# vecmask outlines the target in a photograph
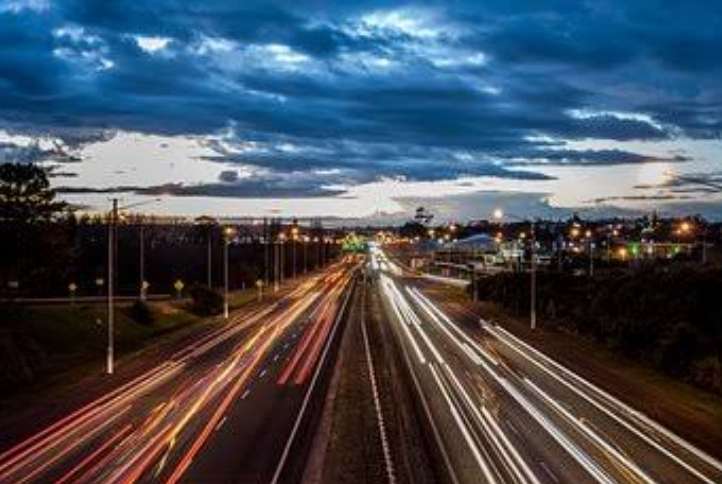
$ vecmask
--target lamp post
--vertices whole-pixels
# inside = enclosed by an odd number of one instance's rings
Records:
[[[303,272],[305,275],[308,269],[308,253],[307,246],[310,240],[310,238],[306,235],[304,235],[302,239],[304,256],[303,257],[304,261]]]
[[[286,236],[282,231],[279,235],[279,249],[280,253],[279,262],[279,279],[282,284],[285,278],[285,273],[284,275],[285,269],[284,267],[285,263],[285,246]]]
[[[139,229],[139,245],[140,243],[139,252],[139,279],[140,291],[139,298],[142,302],[146,300],[146,289],[145,285],[146,283],[144,275],[145,270],[144,255],[144,226],[141,221]]]
[[[279,241],[277,240],[273,240],[274,262],[273,278],[274,282],[274,292],[279,292],[279,274],[280,270],[279,268],[280,264],[280,260],[279,253],[280,253],[279,246]]]
[[[118,199],[113,197],[108,228],[108,291],[107,302],[108,318],[107,339],[106,370],[107,374],[114,374],[114,299],[114,273],[115,257],[114,250],[116,234],[116,226],[118,215]]]
[[[533,219],[530,221],[531,259],[530,269],[531,275],[530,302],[530,329],[535,331],[536,325],[536,246],[535,223]],[[493,213],[494,218],[501,221],[505,216],[504,212],[500,209],[496,209]],[[507,217],[516,219],[524,223],[525,219],[512,214],[506,214]]]
[[[224,319],[229,319],[229,247],[231,239],[235,236],[235,230],[231,227],[226,227],[224,230]]]
[[[297,273],[297,264],[296,249],[298,238],[299,230],[297,226],[294,226],[291,231],[292,235],[291,239],[292,249],[292,278],[296,279]]]
[[[593,234],[591,230],[587,230],[585,233],[588,242],[589,260],[589,277],[593,277],[594,273],[594,244],[592,236]]]

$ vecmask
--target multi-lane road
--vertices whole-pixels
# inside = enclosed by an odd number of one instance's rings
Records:
[[[284,298],[249,315],[245,315],[189,344],[167,360],[25,439],[0,455],[0,483],[48,482],[63,483],[103,482],[279,482],[295,472],[294,465],[309,410],[331,347],[336,338],[345,302],[353,279],[354,263],[346,261],[332,266],[321,274],[308,278]]]
[[[451,482],[466,483],[548,482],[599,483],[632,482],[713,483],[722,482],[722,464],[644,415],[556,362],[502,328],[481,320],[473,329],[458,323],[420,290],[418,281],[409,277],[378,248],[372,248],[371,267],[391,325],[426,413],[431,433],[440,450]]]
[[[334,357],[347,314],[347,304],[357,286],[374,292],[376,333],[393,349],[402,370],[390,372],[411,388],[404,403],[414,402],[413,419],[435,451],[436,476],[447,476],[450,483],[624,483],[631,482],[722,483],[722,464],[640,412],[587,381],[501,327],[480,319],[469,326],[469,317],[446,310],[443,301],[435,301],[421,289],[426,285],[389,260],[380,248],[372,247],[363,285],[355,282],[358,263],[348,259],[304,280],[280,300],[235,315],[230,322],[200,336],[160,363],[0,453],[0,483],[181,482],[233,482],[274,483],[297,481],[303,473],[308,450],[321,414]],[[374,455],[382,455],[388,481],[395,481],[394,461],[404,462],[387,441]],[[371,382],[381,443],[393,419],[384,419],[381,396],[372,377]],[[371,376],[374,372],[363,309],[357,312]],[[349,307],[365,306],[365,298],[355,297]]]

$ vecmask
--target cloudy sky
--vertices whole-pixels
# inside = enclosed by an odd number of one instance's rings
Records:
[[[114,193],[129,203],[161,197],[153,211],[182,214],[291,215],[403,219],[417,204],[429,205],[443,218],[485,218],[495,205],[512,206],[514,211],[543,216],[580,208],[596,213],[633,213],[656,210],[664,214],[697,213],[722,220],[722,3],[705,1],[629,0],[484,0],[434,2],[320,1],[295,0],[291,2],[141,0],[0,0],[0,162],[38,162],[50,168],[53,184],[65,199],[89,208],[105,208]]]

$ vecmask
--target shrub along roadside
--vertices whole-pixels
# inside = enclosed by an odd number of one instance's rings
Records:
[[[101,304],[90,304],[47,306],[12,306],[5,304],[0,309],[0,394],[8,396],[27,387],[44,381],[49,377],[97,363],[98,368],[102,367],[107,343],[107,315],[105,306]],[[199,322],[200,318],[173,303],[145,303],[148,314],[142,316],[136,307],[119,305],[115,313],[115,335],[116,351],[119,355],[140,349],[159,336]]]
[[[190,288],[189,293],[192,299],[191,307],[191,311],[200,316],[206,316],[217,315],[222,311],[224,299],[220,293],[203,285],[196,284]]]
[[[652,366],[668,374],[712,391],[720,392],[722,388],[721,376],[722,356],[722,270],[687,267],[667,268],[650,267],[632,271],[617,271],[597,275],[593,279],[558,273],[538,273],[537,311],[542,321],[555,324],[567,330],[590,336],[614,350]],[[495,302],[520,315],[529,311],[529,274],[503,273],[478,280],[478,298]]]

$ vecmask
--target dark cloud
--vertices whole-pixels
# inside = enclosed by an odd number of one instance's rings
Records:
[[[238,181],[239,176],[237,171],[233,170],[223,170],[219,175],[219,181],[227,183],[233,183]]]
[[[722,55],[721,6],[707,2],[582,2],[569,0],[402,3],[394,15],[384,17],[390,8],[386,2],[235,2],[216,0],[185,2],[179,0],[90,2],[81,0],[55,0],[48,11],[0,12],[0,127],[18,133],[62,138],[67,152],[111,136],[115,129],[153,133],[211,135],[231,126],[235,142],[256,141],[267,149],[238,155],[219,152],[218,163],[252,165],[285,174],[333,170],[335,175],[303,177],[303,186],[287,188],[278,178],[244,181],[225,171],[216,184],[172,187],[173,192],[260,193],[265,185],[269,192],[326,193],[324,183],[358,183],[384,177],[430,180],[480,175],[531,180],[547,179],[543,174],[513,168],[520,164],[605,165],[687,160],[682,157],[659,158],[618,150],[574,151],[563,146],[568,140],[653,141],[679,137],[718,139],[722,136]],[[1,159],[39,160],[48,154],[5,148]],[[143,49],[136,36],[168,38],[167,46],[155,52]],[[290,141],[303,149],[289,152],[277,148]]]
[[[526,161],[513,161],[508,164],[513,165],[524,166],[553,165],[606,166],[629,164],[658,163],[682,163],[692,161],[689,157],[682,155],[676,155],[664,157],[645,155],[617,149],[593,150],[545,149],[547,150],[531,150],[518,155],[525,157]]]
[[[645,190],[656,190],[660,192],[679,194],[690,194],[703,195],[718,194],[722,193],[722,172],[707,172],[705,173],[696,173],[684,174],[670,173],[668,179],[663,182],[656,184],[643,184],[635,185],[634,189]]]
[[[5,163],[28,163],[41,162],[47,159],[53,155],[53,151],[41,149],[37,144],[31,144],[27,146],[4,142],[0,142],[0,164]]]

